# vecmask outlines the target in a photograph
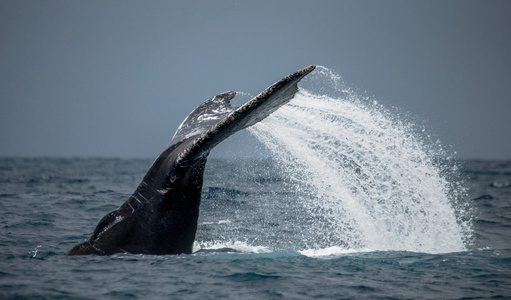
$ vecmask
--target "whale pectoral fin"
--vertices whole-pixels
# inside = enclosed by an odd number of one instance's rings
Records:
[[[177,161],[178,164],[184,164],[189,161],[193,161],[208,154],[211,149],[236,132],[253,125],[262,120],[283,105],[289,102],[294,96],[298,90],[298,82],[315,69],[316,65],[311,65],[292,74],[280,80],[240,107],[213,126],[190,144],[180,155]]]

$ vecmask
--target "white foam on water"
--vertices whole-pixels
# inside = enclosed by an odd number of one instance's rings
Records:
[[[337,246],[331,246],[331,247],[316,249],[308,249],[299,251],[302,255],[310,257],[320,257],[324,258],[331,257],[337,257],[349,254],[363,252],[371,252],[374,250],[370,249],[347,249],[343,247]]]
[[[257,246],[251,245],[245,241],[213,241],[209,242],[194,242],[193,252],[203,249],[211,250],[228,249],[232,249],[244,253],[268,253],[272,251],[264,246]]]
[[[220,220],[216,222],[203,222],[199,224],[201,225],[228,225],[232,223],[232,221],[228,219],[224,219],[226,220]]]
[[[433,253],[453,252],[466,250],[465,243],[470,235],[470,227],[467,222],[462,221],[464,214],[457,202],[463,191],[453,189],[453,185],[445,176],[445,168],[436,159],[445,154],[439,145],[430,146],[413,126],[374,101],[362,98],[345,86],[339,76],[333,74],[326,68],[320,67],[313,74],[322,79],[320,84],[330,81],[331,90],[338,92],[336,97],[320,95],[301,89],[292,101],[278,110],[261,122],[249,128],[250,132],[272,152],[274,160],[280,165],[296,190],[297,203],[304,207],[312,221],[307,227],[314,249],[337,249],[329,247],[341,247],[344,251],[353,249],[383,251],[411,251]]]

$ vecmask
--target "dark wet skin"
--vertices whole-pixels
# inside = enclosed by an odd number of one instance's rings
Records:
[[[225,92],[205,101],[188,116],[178,129],[167,149],[157,158],[131,197],[117,209],[109,213],[101,219],[89,240],[74,246],[67,255],[109,255],[117,253],[174,254],[191,253],[196,234],[203,181],[203,174],[208,155],[212,148],[236,132],[259,122],[293,98],[298,89],[297,84],[301,79],[314,70],[315,66],[309,66],[282,79],[236,110],[231,109],[230,100],[235,97],[235,92]]]

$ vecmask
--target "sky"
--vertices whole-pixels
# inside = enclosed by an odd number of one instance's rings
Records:
[[[282,77],[311,64],[323,65],[341,76],[344,81],[387,107],[396,108],[427,125],[428,130],[463,159],[511,159],[511,10],[511,1],[298,1],[142,1],[0,0],[0,156],[101,157],[140,157],[155,158],[166,146],[180,123],[198,104],[219,93],[230,90],[241,91],[255,95]]]

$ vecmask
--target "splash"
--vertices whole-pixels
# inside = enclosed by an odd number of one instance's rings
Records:
[[[234,241],[232,240],[228,241],[221,241],[199,242],[194,242],[193,253],[202,250],[221,250],[230,252],[251,253],[266,253],[270,252],[269,248],[262,246],[255,246],[246,241]]]
[[[37,245],[33,251],[30,251],[30,253],[32,256],[32,258],[36,258],[39,251],[42,246],[43,245],[38,245],[38,247]]]
[[[445,168],[437,158],[445,154],[441,148],[428,145],[414,127],[376,102],[359,96],[345,85],[339,77],[325,68],[321,67],[313,75],[311,80],[321,87],[318,93],[302,89],[290,103],[248,130],[271,151],[275,160],[289,179],[296,192],[297,204],[303,207],[308,215],[303,218],[311,220],[304,228],[312,238],[307,243],[313,248],[341,247],[345,249],[367,249],[388,251],[399,250],[434,253],[463,251],[470,230],[468,225],[462,221],[463,213],[457,202],[462,192],[455,190],[445,175]],[[326,82],[330,90],[325,90]]]

